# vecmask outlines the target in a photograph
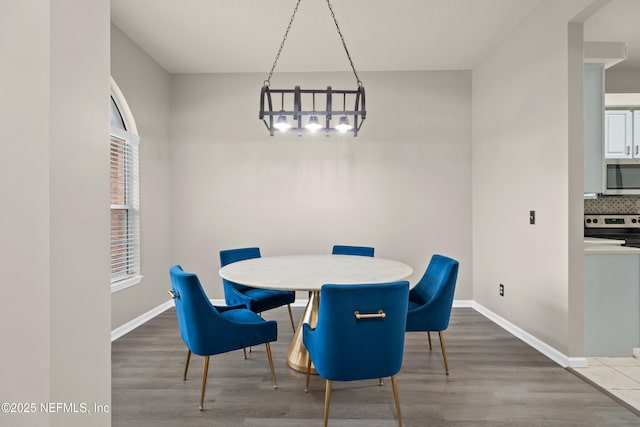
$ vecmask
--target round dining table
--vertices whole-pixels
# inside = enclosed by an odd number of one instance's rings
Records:
[[[302,323],[309,323],[312,327],[316,325],[320,300],[319,295],[323,284],[369,284],[391,282],[405,279],[413,273],[412,267],[394,260],[374,257],[351,255],[327,255],[294,255],[270,256],[250,259],[228,264],[219,270],[219,275],[225,279],[240,284],[258,288],[300,291],[309,291],[309,300],[291,341],[287,355],[287,363],[293,369],[300,372],[306,372],[308,359],[308,354],[302,340]]]

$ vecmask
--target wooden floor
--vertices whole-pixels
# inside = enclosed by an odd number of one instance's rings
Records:
[[[640,417],[577,376],[559,366],[470,308],[454,309],[449,329],[445,334],[450,371],[446,377],[436,334],[432,334],[434,348],[430,353],[425,333],[409,333],[406,338],[404,363],[398,378],[401,407],[405,426],[559,426],[640,426]],[[279,338],[272,348],[279,388],[273,391],[265,347],[254,347],[245,361],[241,351],[211,357],[204,412],[198,411],[202,358],[193,355],[187,382],[182,380],[186,349],[180,337],[174,309],[169,310],[114,342],[112,346],[112,427],[265,426],[284,427],[321,426],[324,395],[324,381],[316,376],[312,377],[308,395],[303,392],[305,376],[286,367],[285,356],[292,333],[286,308],[266,312],[264,318],[278,320]],[[377,380],[337,383],[333,386],[329,426],[397,426],[391,385],[389,379],[379,388]],[[303,309],[294,307],[294,317],[299,318]]]

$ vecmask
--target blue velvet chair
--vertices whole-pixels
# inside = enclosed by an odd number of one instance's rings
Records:
[[[213,306],[205,293],[197,276],[191,273],[187,273],[178,265],[173,265],[170,270],[172,288],[169,292],[174,300],[181,336],[189,351],[204,357],[200,403],[199,410],[203,410],[204,397],[210,356],[265,343],[273,381],[275,389],[277,385],[270,347],[269,343],[277,340],[277,322],[265,320],[244,306]]]
[[[292,327],[295,333],[295,327],[290,304],[295,301],[295,291],[276,290],[268,289],[259,289],[243,285],[223,279],[223,285],[226,305],[232,305],[245,304],[252,312],[259,313],[275,308],[287,305]],[[236,262],[249,259],[258,258],[261,256],[259,247],[244,248],[224,250],[220,251],[220,261],[221,267]]]
[[[352,255],[365,256],[374,257],[374,247],[356,246],[334,245],[332,250],[332,254],[337,255]]]
[[[448,328],[454,296],[459,264],[456,260],[440,255],[434,254],[431,259],[425,273],[418,283],[411,290],[409,294],[409,304],[406,331],[427,331],[430,350],[432,349],[430,331],[438,332],[445,366],[446,375],[449,375],[449,371],[444,342],[443,331]]]
[[[324,425],[327,426],[332,381],[348,381],[391,377],[398,422],[402,427],[402,418],[400,408],[396,377],[402,366],[405,330],[407,315],[409,285],[407,281],[379,284],[345,285],[326,284],[322,286],[320,293],[320,303],[317,324],[314,329],[307,323],[303,324],[303,341],[309,353],[305,393],[308,389],[312,361],[319,376],[325,379]]]

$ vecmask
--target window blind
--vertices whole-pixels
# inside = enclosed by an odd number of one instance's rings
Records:
[[[138,137],[120,129],[112,128],[110,142],[110,176],[111,220],[111,284],[114,285],[140,276],[140,229],[139,206],[139,180]]]

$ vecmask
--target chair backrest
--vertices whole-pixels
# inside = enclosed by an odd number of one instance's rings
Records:
[[[222,317],[211,303],[202,286],[196,274],[184,272],[180,265],[173,265],[170,270],[172,288],[177,295],[174,299],[181,336],[186,345],[193,353],[201,355],[215,354],[215,351],[211,351],[213,332],[216,326],[214,321]]]
[[[245,248],[241,248],[224,250],[220,250],[220,265],[223,267],[229,264],[249,259],[257,258],[261,257],[260,249],[257,247],[249,247]],[[225,289],[225,299],[227,296],[226,288],[231,287],[241,291],[250,287],[243,285],[223,279],[223,285]],[[227,301],[227,305],[232,302]]]
[[[176,314],[178,321],[181,337],[186,346],[189,347],[188,340],[188,336],[186,332],[186,321],[183,317],[183,310],[176,309]],[[175,265],[170,268],[171,285],[175,301],[175,295],[179,295],[179,292],[174,284],[179,280],[175,277],[184,271],[180,265]]]
[[[409,284],[406,280],[405,281],[379,284],[343,285],[327,284],[321,287],[318,321],[315,331],[318,341],[323,343],[318,348],[320,354],[314,355],[313,361],[320,376],[328,380],[345,381],[386,377],[397,374],[402,365],[405,329],[407,315]],[[357,319],[355,315],[356,310],[361,314],[376,314],[381,310],[386,317],[363,318]]]
[[[430,323],[434,325],[434,330],[445,330],[448,326],[454,297],[459,265],[458,261],[442,255],[434,254],[431,259],[427,268],[423,276],[417,284],[411,290],[410,295],[410,299],[415,302],[429,305],[429,311]]]
[[[246,247],[248,248],[243,248],[223,250],[220,251],[220,261],[221,267],[233,263],[244,260],[256,258],[260,258],[261,256],[260,249],[257,247]]]
[[[337,255],[352,255],[365,256],[374,257],[374,247],[356,246],[338,245],[334,245],[332,250],[332,254]]]

